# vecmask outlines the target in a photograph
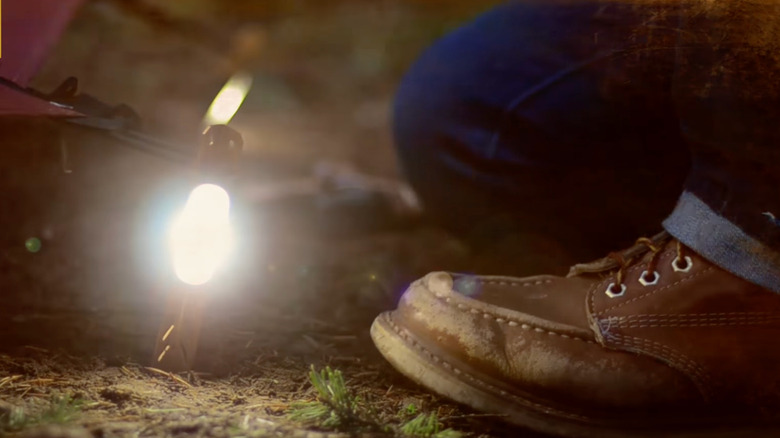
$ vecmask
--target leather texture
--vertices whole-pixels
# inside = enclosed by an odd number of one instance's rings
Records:
[[[617,265],[602,261],[595,263],[601,270],[582,265],[569,277],[541,276],[520,278],[433,273],[411,285],[400,301],[398,309],[384,317],[449,366],[447,370],[474,385],[474,376],[510,400],[513,396],[537,404],[543,412],[553,412],[558,417],[627,424],[706,425],[772,420],[780,402],[780,349],[776,344],[780,336],[780,297],[716,267],[685,247],[675,269],[672,263],[681,255],[675,241],[662,242],[656,258],[657,283],[644,285],[639,280],[654,254],[639,254],[623,273],[624,294],[610,297],[606,292],[610,283],[615,283]]]

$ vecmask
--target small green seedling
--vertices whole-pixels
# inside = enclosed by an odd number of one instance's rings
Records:
[[[317,401],[293,403],[289,419],[328,429],[348,430],[353,433],[357,430],[365,432],[383,432],[389,434],[419,438],[460,438],[463,433],[450,429],[443,429],[435,413],[428,414],[422,413],[418,415],[419,408],[411,403],[404,407],[395,416],[391,415],[387,418],[381,418],[366,400],[350,392],[340,371],[329,367],[317,372],[312,365],[308,378],[317,393]],[[416,416],[407,422],[403,420]]]
[[[334,428],[349,425],[369,430],[377,430],[378,423],[372,411],[365,406],[360,397],[355,396],[348,390],[342,374],[339,370],[334,370],[329,367],[317,372],[312,365],[308,378],[318,394],[318,401],[298,403],[294,404],[290,417],[295,420],[310,424],[315,424],[327,428]]]
[[[442,425],[439,421],[436,413],[425,414],[421,413],[416,417],[400,426],[400,430],[401,434],[409,437],[432,438],[458,438],[462,436],[462,433],[451,429],[442,429]]]
[[[50,400],[48,407],[41,411],[37,412],[29,412],[23,408],[19,407],[12,408],[9,412],[0,417],[0,432],[12,432],[21,430],[36,426],[54,424],[66,424],[75,420],[79,417],[85,402],[80,399],[75,399],[68,395],[54,395]]]

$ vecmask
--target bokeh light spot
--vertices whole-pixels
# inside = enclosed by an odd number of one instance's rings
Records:
[[[40,251],[42,244],[40,240],[36,237],[29,237],[25,242],[25,247],[28,251],[32,253],[36,253]]]
[[[473,297],[477,296],[480,292],[480,283],[477,277],[472,275],[468,275],[457,278],[454,282],[453,289],[456,291],[466,296]]]

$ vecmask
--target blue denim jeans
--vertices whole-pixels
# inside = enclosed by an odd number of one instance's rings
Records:
[[[775,48],[775,41],[757,40],[745,29],[771,31],[780,19],[755,20],[755,15],[780,17],[780,6],[767,6],[770,10],[700,9],[672,0],[652,2],[600,1],[573,2],[552,0],[547,2],[509,1],[440,39],[420,57],[401,82],[395,104],[394,131],[402,166],[432,218],[478,243],[500,240],[509,233],[531,233],[565,243],[577,257],[591,258],[631,243],[638,235],[655,233],[662,222],[671,234],[721,267],[779,292],[780,288],[780,128],[780,91],[766,88],[780,78],[780,64],[764,54]]]

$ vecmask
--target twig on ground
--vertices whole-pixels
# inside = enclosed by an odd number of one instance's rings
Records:
[[[144,369],[156,374],[167,377],[180,384],[186,387],[191,388],[194,386],[179,376],[173,373],[168,372],[152,367],[144,367]]]
[[[11,384],[10,383],[23,377],[22,375],[13,375],[11,376],[7,376],[1,379],[0,380],[0,388],[1,388],[7,384]]]

